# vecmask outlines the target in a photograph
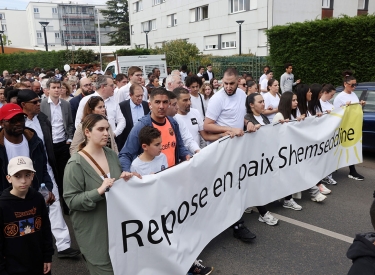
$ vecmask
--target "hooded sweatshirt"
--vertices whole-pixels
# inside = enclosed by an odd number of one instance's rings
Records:
[[[375,232],[368,232],[370,233],[357,234],[354,240],[347,253],[347,257],[352,260],[353,264],[349,271],[348,275],[375,275],[375,244],[374,246],[375,238]]]
[[[27,274],[38,275],[43,274],[43,264],[52,262],[52,256],[54,252],[52,241],[52,236],[50,222],[47,210],[43,196],[32,188],[29,189],[25,199],[20,198],[11,194],[12,186],[3,191],[0,197],[0,224],[1,228],[0,241],[0,275],[11,274]]]

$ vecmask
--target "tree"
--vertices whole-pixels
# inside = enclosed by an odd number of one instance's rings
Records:
[[[4,34],[2,35],[3,45],[7,46],[6,45],[10,46],[12,43],[12,41],[8,39],[8,36]]]
[[[179,65],[188,64],[192,60],[199,57],[200,52],[197,46],[182,39],[173,40],[169,41],[163,43],[161,47],[157,47],[151,50],[151,54],[165,54],[166,58],[167,64],[175,65]]]
[[[129,17],[128,10],[128,0],[110,0],[105,3],[109,9],[105,10],[101,10],[101,12],[107,21],[102,24],[101,23],[101,27],[110,27],[116,29],[107,33],[110,38],[108,45],[129,45],[130,43]]]

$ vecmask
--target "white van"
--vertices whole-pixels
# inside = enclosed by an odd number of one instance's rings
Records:
[[[149,73],[151,73],[153,68],[158,68],[160,71],[160,80],[167,77],[167,68],[165,55],[141,55],[139,56],[117,56],[115,61],[110,62],[106,67],[105,72],[108,70],[111,71],[114,78],[118,73],[128,74],[128,69],[132,66],[136,66],[141,68],[143,72],[143,75],[147,82],[147,77]]]

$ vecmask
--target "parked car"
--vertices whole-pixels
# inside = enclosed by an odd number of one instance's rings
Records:
[[[362,142],[363,146],[363,150],[370,151],[375,151],[375,82],[365,82],[361,83],[358,83],[358,85],[354,92],[355,92],[359,99],[366,101],[366,105],[363,108],[364,115],[363,126],[363,137]],[[336,96],[339,92],[343,91],[343,87],[341,86],[336,88]]]

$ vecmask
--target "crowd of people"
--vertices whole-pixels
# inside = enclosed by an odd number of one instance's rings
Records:
[[[259,130],[262,125],[302,121],[309,116],[320,116],[344,105],[356,103],[366,104],[355,95],[356,80],[350,71],[345,71],[343,77],[344,90],[331,101],[336,91],[331,84],[304,84],[299,80],[294,81],[292,64],[285,64],[285,72],[279,81],[274,78],[269,66],[264,67],[264,73],[257,82],[249,73],[241,76],[235,68],[228,68],[220,81],[215,78],[212,65],[208,64],[205,68],[200,66],[195,76],[183,65],[180,70],[170,71],[167,77],[161,81],[159,68],[153,69],[146,86],[142,69],[135,66],[129,68],[127,74],[104,74],[99,67],[71,69],[63,76],[58,69],[43,71],[38,68],[21,72],[3,72],[0,90],[0,157],[2,164],[1,177],[0,215],[3,231],[0,241],[0,274],[50,274],[53,251],[52,236],[54,236],[58,257],[67,258],[83,256],[90,274],[113,274],[109,253],[106,203],[105,194],[118,178],[129,179],[159,172],[189,159],[205,147],[225,136],[236,137]],[[309,190],[313,202],[321,202],[332,192],[325,185],[337,183],[330,174]],[[247,243],[256,237],[240,218],[232,227],[234,237]],[[260,222],[273,226],[280,222],[263,206],[257,206]],[[198,258],[189,269],[190,274],[212,274],[213,267],[204,266]],[[294,199],[299,194],[291,194],[283,199],[282,206],[293,210],[303,210]],[[70,217],[79,249],[72,248],[70,233],[64,219],[64,214]],[[364,180],[352,164],[348,177],[355,180]],[[44,197],[38,191],[43,183],[49,193]],[[244,213],[252,213],[250,206]],[[17,254],[22,249],[24,254]]]

